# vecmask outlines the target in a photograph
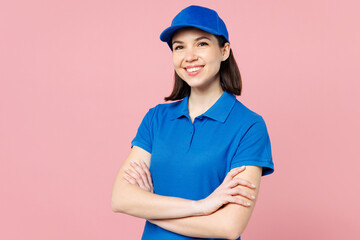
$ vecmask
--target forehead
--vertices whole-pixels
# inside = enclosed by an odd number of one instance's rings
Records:
[[[211,39],[215,38],[216,37],[212,34],[197,28],[193,27],[184,27],[186,28],[182,28],[176,31],[175,32],[172,37],[172,41],[176,40],[180,40],[182,38],[196,38],[200,36],[205,36]]]

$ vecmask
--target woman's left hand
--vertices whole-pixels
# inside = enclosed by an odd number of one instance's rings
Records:
[[[152,182],[151,174],[148,168],[144,162],[140,160],[140,166],[139,164],[132,161],[130,161],[132,166],[134,170],[129,169],[125,168],[126,175],[125,173],[124,178],[131,184],[136,185],[145,190],[152,193],[154,192],[154,190]]]

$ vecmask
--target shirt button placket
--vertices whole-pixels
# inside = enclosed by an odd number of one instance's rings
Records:
[[[192,139],[193,140],[195,133],[195,128],[196,130],[195,126],[197,121],[199,121],[199,118],[195,118],[193,123],[191,120],[189,115],[188,117],[189,123],[190,123],[189,136],[189,142],[188,149],[189,151],[192,143]]]
[[[194,137],[195,131],[195,124],[197,120],[198,119],[194,119],[194,123],[191,124],[191,127],[189,132],[190,134],[190,138],[189,149],[191,146],[191,144]]]

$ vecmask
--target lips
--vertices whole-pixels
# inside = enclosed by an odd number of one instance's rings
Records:
[[[198,74],[203,69],[204,65],[193,65],[185,67],[185,69],[188,75],[190,76],[194,76]]]
[[[191,72],[196,71],[204,67],[204,65],[188,65],[190,66],[186,66],[185,69],[187,72]]]

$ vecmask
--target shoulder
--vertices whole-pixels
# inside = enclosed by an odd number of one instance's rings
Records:
[[[148,107],[146,113],[145,113],[142,121],[152,128],[156,128],[160,126],[164,126],[164,124],[168,122],[169,119],[173,119],[179,112],[179,104],[180,106],[182,100],[179,101],[167,103],[161,103]]]
[[[238,124],[243,128],[247,128],[256,123],[264,123],[264,120],[262,116],[258,113],[248,107],[240,101],[237,98],[231,112],[231,121]]]
[[[176,102],[165,103],[161,103],[154,105],[149,106],[148,111],[149,113],[153,114],[157,113],[156,114],[165,112],[169,112],[170,111],[176,107],[176,105],[178,105],[180,101],[176,101]]]
[[[179,101],[175,101],[162,103],[157,104],[155,107],[156,108],[160,111],[171,111],[177,108],[179,104],[180,104],[182,100],[177,100]]]
[[[149,107],[149,111],[154,117],[158,117],[163,118],[169,116],[171,116],[178,108],[182,100],[177,100],[179,101],[160,103],[150,108]]]

